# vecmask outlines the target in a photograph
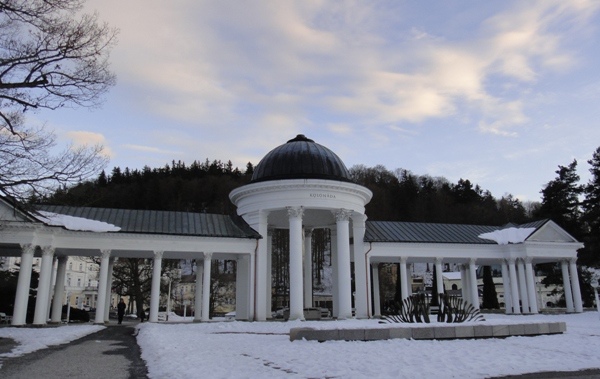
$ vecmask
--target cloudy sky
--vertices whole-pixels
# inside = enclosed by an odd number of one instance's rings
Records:
[[[119,79],[100,110],[79,109],[37,113],[33,116],[53,129],[65,141],[103,143],[111,159],[107,172],[115,166],[134,168],[159,167],[173,160],[229,160],[242,169],[249,161],[255,164],[270,150],[301,133],[336,152],[349,167],[358,164],[407,169],[418,175],[443,176],[455,183],[459,178],[470,179],[499,198],[508,192],[524,200],[539,200],[541,187],[556,176],[555,170],[577,158],[582,181],[589,179],[587,161],[600,145],[600,14],[600,2],[592,0],[494,1],[304,1],[88,0],[87,12],[97,11],[101,19],[120,29],[119,42],[111,54],[112,67]]]

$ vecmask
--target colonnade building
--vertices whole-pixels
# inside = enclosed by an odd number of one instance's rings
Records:
[[[197,267],[195,300],[197,321],[209,321],[210,272],[212,259],[236,260],[237,264],[236,285],[236,318],[241,320],[264,321],[271,317],[272,272],[271,234],[274,229],[286,229],[289,233],[289,298],[290,320],[304,319],[303,308],[313,307],[311,234],[317,228],[330,228],[333,275],[333,316],[338,319],[377,317],[380,313],[378,263],[399,263],[402,297],[410,296],[408,266],[417,263],[428,263],[436,266],[438,293],[443,293],[442,264],[459,265],[464,299],[479,308],[476,267],[480,265],[501,265],[506,314],[529,314],[538,312],[534,265],[559,261],[561,265],[567,312],[583,312],[576,264],[577,250],[583,246],[552,220],[503,227],[493,226],[403,222],[368,221],[364,206],[373,198],[370,190],[353,182],[345,165],[335,153],[303,135],[298,136],[270,151],[255,168],[251,182],[232,191],[229,198],[237,207],[238,217],[199,213],[54,206],[41,206],[34,210],[25,209],[6,198],[0,198],[0,256],[19,256],[21,263],[12,322],[14,326],[25,324],[32,262],[34,257],[42,257],[33,324],[59,323],[64,290],[66,256],[100,257],[96,323],[108,321],[108,310],[114,260],[122,257],[147,258],[153,260],[153,270],[149,321],[158,321],[162,259],[195,259]],[[355,281],[354,293],[351,287],[352,274]]]

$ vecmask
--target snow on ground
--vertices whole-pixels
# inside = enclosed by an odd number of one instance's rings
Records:
[[[359,341],[333,341],[321,343],[312,341],[289,341],[288,330],[293,327],[356,328],[368,325],[380,327],[376,320],[324,321],[318,322],[220,322],[193,324],[159,324],[145,323],[139,325],[138,343],[142,350],[142,358],[147,362],[150,378],[277,378],[281,377],[318,378],[413,378],[417,377],[462,378],[475,378],[545,371],[571,371],[600,367],[600,321],[597,311],[582,314],[521,316],[485,315],[489,323],[514,323],[540,321],[567,321],[566,334],[531,337],[511,337],[503,339],[437,341],[395,340],[363,342]]]
[[[10,327],[0,328],[0,338],[12,338],[18,345],[9,353],[0,354],[0,358],[16,357],[55,345],[67,343],[103,329],[103,326],[91,325],[83,325],[69,325],[53,328],[20,328]]]
[[[566,334],[531,337],[511,337],[503,339],[430,341],[405,340],[369,341],[333,341],[321,343],[310,341],[289,341],[288,331],[293,327],[342,328],[384,327],[390,324],[378,324],[376,320],[359,320],[308,322],[240,322],[236,321],[203,323],[139,323],[138,343],[142,350],[142,357],[147,363],[150,378],[278,378],[282,377],[315,378],[404,378],[427,377],[450,378],[476,378],[546,371],[573,371],[591,368],[600,368],[600,318],[598,312],[587,312],[582,314],[521,316],[485,315],[487,324],[566,321],[568,328]],[[9,353],[1,354],[0,358],[17,356],[53,345],[65,343],[102,329],[100,325],[70,325],[56,328],[0,328],[0,336],[15,339],[20,345]],[[181,317],[173,317],[172,321],[183,321]]]

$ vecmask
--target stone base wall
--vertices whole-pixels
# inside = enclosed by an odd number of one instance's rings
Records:
[[[470,324],[464,325],[446,325],[407,327],[392,326],[385,328],[345,329],[329,329],[295,328],[290,329],[290,341],[301,340],[319,341],[320,342],[338,340],[353,341],[358,340],[362,341],[385,340],[399,338],[421,340],[439,340],[473,338],[504,338],[512,336],[531,336],[553,334],[560,334],[566,332],[566,322],[549,322],[547,323],[534,323],[487,325]]]

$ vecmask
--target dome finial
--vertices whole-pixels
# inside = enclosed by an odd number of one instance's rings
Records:
[[[299,134],[294,138],[292,139],[287,141],[288,143],[293,142],[305,141],[306,142],[314,142],[314,141],[308,138],[303,134]]]

